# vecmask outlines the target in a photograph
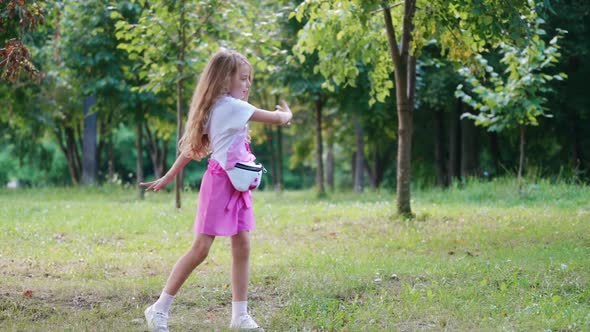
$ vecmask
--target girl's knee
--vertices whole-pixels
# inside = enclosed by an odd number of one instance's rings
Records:
[[[193,243],[193,245],[190,250],[193,254],[193,255],[202,259],[204,259],[208,256],[211,245],[212,244],[208,241],[200,241],[198,240]]]
[[[191,250],[195,256],[201,257],[203,259],[207,257],[209,253],[209,249],[211,249],[207,246],[199,245],[201,246],[193,246],[191,249]]]

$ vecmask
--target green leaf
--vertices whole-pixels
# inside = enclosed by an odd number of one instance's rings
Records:
[[[111,19],[116,19],[114,20],[123,19],[123,16],[117,11],[111,11],[110,16]]]

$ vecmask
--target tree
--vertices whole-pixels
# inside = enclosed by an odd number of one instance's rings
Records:
[[[332,135],[338,136],[338,143],[351,148],[348,149],[352,154],[351,166],[352,174],[352,189],[357,192],[363,192],[366,183],[373,188],[379,187],[383,182],[386,169],[391,164],[395,151],[395,144],[396,131],[392,129],[392,124],[396,123],[395,115],[391,113],[385,104],[377,103],[370,105],[366,102],[370,97],[369,93],[371,86],[368,75],[369,66],[359,65],[359,75],[356,79],[355,86],[339,87],[335,89],[333,100],[336,106],[331,115],[332,120],[338,120],[334,123],[339,123],[340,128],[336,131],[331,127]],[[386,98],[386,102],[390,103],[391,96]],[[347,140],[346,135],[352,136]]]
[[[554,80],[547,85],[555,92],[548,96],[547,108],[559,110],[550,122],[541,123],[541,127],[535,130],[546,143],[540,147],[547,152],[547,144],[564,147],[558,150],[551,149],[555,154],[541,153],[535,155],[542,157],[543,164],[555,171],[559,170],[561,178],[570,177],[578,181],[590,181],[590,136],[583,134],[590,130],[590,96],[587,92],[586,82],[590,74],[590,63],[586,60],[590,54],[590,35],[588,31],[588,18],[590,11],[590,2],[583,0],[552,0],[549,6],[540,7],[539,15],[547,20],[545,27],[547,31],[554,31],[557,27],[568,31],[567,38],[560,39],[560,63],[551,71],[564,72],[568,75],[567,81],[563,82]],[[529,143],[528,159],[534,161],[532,147]],[[529,130],[528,140],[535,144],[531,139],[538,139]]]
[[[73,178],[72,182],[97,183],[96,169],[104,142],[109,136],[114,121],[125,117],[126,111],[137,108],[130,93],[124,74],[124,68],[130,65],[125,52],[117,48],[117,40],[115,36],[114,20],[110,18],[110,10],[100,1],[87,1],[83,2],[56,2],[52,8],[56,27],[53,40],[47,47],[46,53],[53,51],[53,64],[49,76],[56,84],[51,92],[56,100],[60,94],[67,99],[59,102],[59,106],[70,103],[71,99],[84,99],[74,103],[69,107],[60,109],[62,115],[53,117],[57,124],[57,137],[67,157]],[[83,149],[75,141],[84,140]],[[95,98],[96,102],[91,106],[88,101]],[[81,104],[85,109],[85,114],[81,114]],[[92,122],[91,118],[96,118],[94,125],[89,126]],[[83,156],[79,157],[81,149]],[[141,170],[135,173],[141,175]]]
[[[110,16],[119,20],[116,25],[120,48],[126,50],[131,60],[142,59],[139,74],[141,79],[147,78],[149,82],[140,89],[158,94],[169,92],[171,87],[175,87],[176,120],[177,126],[177,143],[182,135],[186,101],[190,92],[185,83],[196,83],[197,73],[201,72],[210,56],[221,47],[228,44],[240,51],[252,61],[255,67],[266,68],[264,59],[257,55],[252,45],[257,45],[256,51],[274,45],[270,38],[273,24],[267,24],[266,16],[271,13],[262,14],[265,9],[265,5],[253,2],[208,0],[199,2],[181,1],[174,2],[160,1],[134,0],[130,2],[139,4],[143,9],[137,23],[127,21],[115,10]],[[181,203],[180,192],[183,186],[181,171],[175,180],[176,207],[180,209]],[[234,43],[224,42],[233,39]],[[176,156],[180,153],[177,146]],[[251,38],[240,38],[245,35]]]
[[[317,197],[324,197],[326,193],[324,182],[323,140],[323,127],[324,110],[331,94],[321,90],[321,77],[312,71],[318,60],[317,57],[309,56],[304,63],[298,63],[291,61],[285,66],[282,69],[280,80],[290,85],[292,97],[299,98],[304,105],[310,105],[302,110],[312,110],[313,124],[314,130],[307,133],[313,134],[315,141],[315,188]],[[298,112],[296,117],[301,116]]]
[[[424,113],[417,121],[428,121],[433,125],[427,129],[433,133],[432,141],[434,148],[434,164],[436,176],[436,185],[446,187],[453,181],[455,164],[457,161],[455,151],[458,142],[454,139],[449,144],[445,144],[445,137],[457,137],[457,126],[453,126],[459,121],[459,115],[455,114],[457,107],[457,101],[453,94],[460,78],[451,62],[440,58],[440,50],[436,45],[426,46],[420,60],[417,65],[417,92],[416,108]],[[451,124],[445,128],[446,118],[450,118]]]
[[[0,145],[5,152],[11,151],[9,155],[20,165],[17,169],[5,171],[14,176],[22,171],[26,162],[32,168],[37,166],[41,174],[47,170],[47,154],[42,145],[47,128],[46,118],[43,113],[44,101],[39,96],[42,86],[42,80],[45,76],[40,70],[41,58],[36,55],[36,49],[42,45],[49,34],[50,30],[45,23],[45,7],[43,3],[38,1],[1,1],[0,6],[0,80],[0,126],[2,133]]]
[[[558,29],[557,34],[547,45],[541,37],[547,33],[539,26],[545,22],[538,16],[534,1],[529,1],[530,12],[526,17],[526,24],[532,28],[532,35],[527,44],[523,47],[512,46],[502,42],[498,44],[499,52],[503,55],[500,62],[505,66],[504,75],[498,73],[480,53],[476,57],[484,77],[480,78],[477,72],[466,67],[461,68],[459,72],[465,78],[471,89],[471,94],[465,92],[462,85],[458,85],[456,95],[477,110],[479,114],[464,113],[462,117],[475,120],[476,125],[487,127],[491,131],[500,131],[515,127],[519,129],[520,145],[518,176],[519,189],[521,188],[525,149],[525,128],[530,125],[534,126],[538,125],[538,117],[551,117],[543,105],[547,100],[544,94],[550,90],[545,86],[549,80],[562,80],[567,77],[564,73],[554,74],[547,74],[546,70],[558,63],[560,55],[558,41],[567,32]]]
[[[13,35],[0,50],[0,69],[2,78],[15,83],[19,78],[21,71],[24,70],[30,78],[39,80],[42,76],[34,63],[30,52],[23,42],[26,38],[26,33],[35,31],[38,26],[45,23],[44,11],[41,5],[36,1],[16,0],[0,1],[0,32],[9,31],[9,34]]]
[[[176,121],[177,143],[183,133],[184,110],[186,97],[185,82],[195,74],[189,60],[195,54],[189,51],[195,49],[200,51],[209,50],[211,42],[208,34],[204,33],[217,6],[217,0],[198,5],[184,1],[175,2],[149,1],[130,1],[139,4],[142,10],[137,22],[127,20],[117,11],[112,12],[111,17],[118,20],[116,24],[119,47],[127,52],[132,60],[143,60],[139,69],[139,79],[149,78],[147,84],[139,89],[156,93],[169,91],[170,87],[175,87],[176,102]],[[180,193],[183,186],[183,173],[179,172],[175,178],[176,207],[181,208],[181,198]],[[198,63],[201,69],[205,62],[201,59]],[[198,54],[195,58],[200,59],[204,58],[203,54]],[[177,147],[176,156],[180,153]]]
[[[373,66],[369,75],[372,85],[370,103],[384,100],[393,86],[390,75],[394,73],[398,122],[397,183],[397,212],[402,215],[411,215],[410,186],[412,123],[416,77],[416,59],[423,45],[434,38],[440,43],[441,47],[450,59],[468,59],[473,52],[484,49],[488,42],[519,36],[520,26],[513,23],[519,21],[519,9],[522,5],[521,1],[509,2],[497,0],[482,1],[470,0],[419,2],[419,12],[416,0],[406,0],[392,5],[387,1],[349,1],[342,0],[329,2],[321,1],[305,1],[291,14],[301,22],[305,16],[307,22],[298,35],[299,39],[296,49],[301,61],[305,59],[305,55],[317,51],[321,61],[316,68],[327,80],[323,85],[329,89],[335,84],[354,85],[354,80],[359,72],[357,65],[359,61]],[[383,13],[382,19],[376,16]]]

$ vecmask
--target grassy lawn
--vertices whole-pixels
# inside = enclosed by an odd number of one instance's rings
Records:
[[[542,182],[527,185],[523,194],[518,194],[513,181],[501,180],[484,183],[471,183],[464,189],[417,191],[413,193],[414,220],[393,219],[393,194],[387,192],[362,194],[340,193],[318,201],[312,192],[255,192],[257,230],[252,233],[250,304],[252,314],[267,331],[413,331],[418,330],[479,331],[590,331],[590,188]],[[173,208],[173,193],[149,193],[144,201],[137,200],[135,190],[110,187],[87,189],[0,190],[0,331],[145,331],[143,309],[158,297],[172,264],[190,246],[198,193],[184,193],[182,210]],[[227,331],[231,308],[229,239],[218,237],[206,262],[194,272],[175,299],[169,324],[172,331]]]

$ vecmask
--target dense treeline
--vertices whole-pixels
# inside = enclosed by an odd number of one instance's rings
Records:
[[[362,36],[350,26],[333,26],[335,35],[315,34],[307,23],[320,18],[330,28],[330,19],[300,6],[296,15],[292,13],[299,4],[288,1],[249,1],[224,2],[212,1],[117,1],[105,6],[104,1],[2,2],[0,39],[6,46],[16,35],[29,50],[42,78],[32,79],[24,69],[15,81],[0,81],[0,183],[16,180],[33,185],[71,185],[117,181],[131,184],[145,177],[160,176],[175,159],[177,137],[199,73],[210,54],[220,47],[231,47],[244,53],[256,67],[251,103],[272,110],[280,97],[289,99],[296,116],[291,127],[278,129],[255,124],[251,126],[254,151],[270,172],[266,187],[295,189],[315,186],[320,194],[331,189],[395,188],[399,135],[393,62],[376,52],[388,52],[381,11],[392,11],[394,28],[402,27],[403,8],[386,2],[335,1],[330,8],[317,7],[327,13],[338,13],[337,6],[367,14],[359,18],[359,27],[370,32]],[[448,186],[468,176],[488,178],[517,174],[521,144],[518,125],[491,132],[462,114],[479,114],[479,110],[456,96],[457,86],[467,80],[457,72],[464,65],[477,69],[477,63],[466,60],[485,50],[485,58],[500,74],[506,66],[492,40],[527,46],[535,31],[523,18],[520,24],[506,21],[503,27],[485,19],[493,13],[477,11],[494,8],[520,18],[528,3],[485,1],[480,9],[469,1],[444,2],[455,9],[459,24],[470,24],[472,17],[483,17],[468,30],[473,38],[440,34],[429,37],[438,26],[417,9],[413,41],[417,46],[408,54],[416,63],[411,160],[411,182],[417,186]],[[584,84],[590,72],[586,59],[590,48],[589,18],[590,4],[586,1],[547,1],[535,5],[542,31],[539,38],[548,43],[560,29],[568,32],[558,41],[560,58],[544,75],[567,74],[566,80],[546,80],[539,93],[547,100],[541,106],[550,117],[539,117],[536,126],[527,126],[524,165],[525,175],[585,182],[590,181],[590,100]],[[18,7],[33,4],[42,7],[44,22],[26,30],[14,21],[20,18],[9,13],[12,2]],[[191,163],[179,184],[197,187],[205,163]],[[377,60],[349,59],[360,42],[367,49],[360,55]],[[441,4],[433,3],[431,10],[443,13]],[[494,28],[511,38],[497,39]],[[9,45],[3,48],[0,62],[7,57]],[[478,38],[478,32],[490,38],[486,42]],[[4,79],[11,68],[1,67]],[[314,50],[311,38],[319,38]]]

